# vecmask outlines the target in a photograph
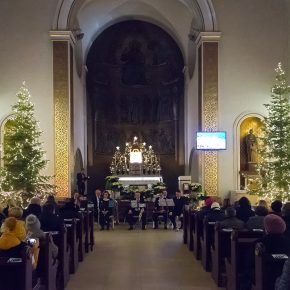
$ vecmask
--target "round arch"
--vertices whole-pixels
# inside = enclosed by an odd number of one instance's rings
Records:
[[[242,123],[247,119],[252,117],[257,118],[261,119],[259,120],[264,120],[265,116],[261,113],[254,112],[250,111],[246,111],[239,115],[236,119],[233,125],[233,161],[234,181],[235,186],[236,185],[237,189],[240,189],[240,180],[239,176],[240,166],[240,149],[241,149],[239,136],[240,138],[240,128]]]

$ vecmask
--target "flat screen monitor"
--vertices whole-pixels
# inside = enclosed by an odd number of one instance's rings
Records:
[[[217,132],[197,132],[196,135],[196,149],[199,150],[225,150],[226,148],[226,132],[224,131],[219,131]]]

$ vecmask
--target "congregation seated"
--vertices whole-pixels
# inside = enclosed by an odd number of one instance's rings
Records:
[[[45,238],[45,234],[41,229],[40,222],[37,217],[31,214],[32,215],[27,216],[26,219],[26,223],[25,221],[27,232],[27,239],[34,239],[39,242],[40,240]],[[56,258],[58,254],[58,247],[54,244],[52,240],[51,239],[52,245],[52,254],[53,258]]]
[[[64,206],[59,209],[60,216],[64,219],[67,219],[78,218],[80,208],[75,204],[75,202],[74,198],[70,198],[69,201],[64,204]]]
[[[221,210],[220,204],[217,202],[213,202],[211,206],[211,209],[205,217],[204,220],[205,223],[211,222],[215,222],[224,220],[225,218],[225,214],[223,210]]]
[[[281,276],[277,278],[275,285],[275,290],[283,290],[290,289],[290,256],[284,264],[283,269]]]
[[[56,214],[54,205],[51,203],[45,203],[42,209],[42,213],[40,217],[40,219],[41,229],[46,232],[51,231],[60,231],[62,227],[63,223],[63,219]]]
[[[236,210],[232,207],[230,207],[226,209],[225,214],[225,219],[216,223],[216,228],[221,229],[227,229],[240,230],[245,228],[245,223],[241,220],[236,217]]]
[[[21,256],[21,252],[25,246],[25,243],[20,240],[16,235],[17,230],[16,232],[17,219],[14,217],[9,217],[7,218],[6,218],[3,225],[4,225],[4,230],[1,236],[0,237],[0,256],[3,257],[3,256],[8,257],[19,257]]]
[[[262,206],[257,206],[255,209],[255,216],[250,217],[246,224],[246,228],[249,230],[258,229],[264,230],[264,218],[268,213],[268,211],[266,207]]]
[[[281,217],[282,215],[282,207],[283,205],[281,201],[280,200],[276,200],[272,202],[271,207],[271,214],[273,214],[277,215]]]
[[[165,190],[163,190],[163,191],[159,193],[159,197],[156,198],[154,203],[153,218],[154,225],[154,229],[158,229],[159,227],[159,217],[163,217],[162,218],[164,222],[164,229],[167,229],[168,215],[169,211],[168,207],[166,207],[160,206],[160,200],[165,200],[169,199],[167,195],[167,191]]]
[[[211,206],[214,201],[211,197],[209,197],[205,199],[205,205],[197,212],[196,217],[199,224],[200,225],[202,226],[203,221],[205,217],[206,216],[210,213],[211,209]]]
[[[262,247],[263,248],[265,253],[275,254],[279,254],[283,253],[285,254],[290,254],[290,245],[289,241],[285,235],[284,234],[284,233],[286,229],[286,225],[283,219],[277,215],[273,214],[268,214],[264,219],[264,224],[266,235],[260,240],[259,241],[258,247]]]
[[[290,239],[290,202],[287,202],[283,205],[282,210],[282,217],[286,224],[286,230],[284,234],[284,235],[288,237],[289,241]]]
[[[47,198],[47,200],[45,204],[52,204],[54,206],[54,210],[56,214],[59,214],[59,207],[55,200],[55,197],[53,195],[49,195]]]
[[[173,225],[173,228],[176,229],[176,218],[180,218],[179,219],[181,223],[180,228],[181,230],[183,227],[183,212],[184,206],[186,202],[185,198],[181,196],[181,192],[180,191],[176,191],[176,195],[173,199],[174,205],[173,210],[169,212],[169,218],[171,221]]]
[[[100,221],[101,230],[105,230],[104,229],[106,225],[106,229],[109,230],[110,224],[110,217],[112,216],[113,204],[112,205],[113,201],[109,196],[109,192],[108,191],[104,191],[103,196],[99,203],[99,210],[100,218],[99,223]]]
[[[23,214],[23,210],[19,207],[10,207],[8,210],[8,217],[12,217],[16,218],[17,221],[13,231],[13,233],[20,241],[24,241],[26,237],[26,233],[25,224],[23,220],[21,220]],[[5,221],[1,228],[1,232],[4,232],[5,230]]]
[[[247,222],[250,217],[255,215],[254,211],[251,209],[251,205],[249,199],[245,197],[243,197],[238,201],[238,205],[236,209],[236,217],[240,220],[241,220],[245,223]]]
[[[32,197],[34,198],[31,198],[30,203],[26,209],[24,209],[23,214],[23,219],[25,219],[28,215],[32,214],[36,216],[38,218],[40,217],[42,209],[41,206],[41,202],[40,198],[36,197]]]
[[[259,200],[257,206],[261,206],[265,207],[268,211],[269,213],[269,206],[267,201],[265,200]]]
[[[146,214],[145,205],[146,207],[145,201],[143,196],[141,196],[140,192],[135,192],[135,194],[134,198],[131,202],[131,204],[126,216],[126,219],[129,225],[129,230],[133,230],[134,223],[135,225],[137,221],[140,220],[142,224],[142,230],[145,230],[146,228]],[[133,203],[135,204],[134,207],[132,207]]]
[[[230,199],[229,198],[225,198],[222,203],[222,205],[221,210],[224,211],[227,209],[225,208],[231,207]]]

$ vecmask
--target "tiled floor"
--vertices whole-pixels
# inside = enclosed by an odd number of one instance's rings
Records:
[[[128,232],[127,227],[119,226],[113,231],[96,231],[95,235],[96,239],[95,251],[85,257],[85,261],[79,265],[77,273],[71,277],[67,290],[159,290],[214,290],[218,289],[211,278],[210,274],[205,272],[202,268],[200,262],[196,261],[191,253],[182,243],[182,232],[175,232],[171,230],[165,230],[161,229],[157,230],[149,229],[145,231],[137,230]]]

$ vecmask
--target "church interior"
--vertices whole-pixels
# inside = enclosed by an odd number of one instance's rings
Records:
[[[34,0],[16,1],[0,0],[0,26],[2,30],[0,50],[0,290],[28,290],[93,289],[116,290],[128,289],[189,290],[271,290],[290,289],[290,188],[290,91],[290,0]]]

